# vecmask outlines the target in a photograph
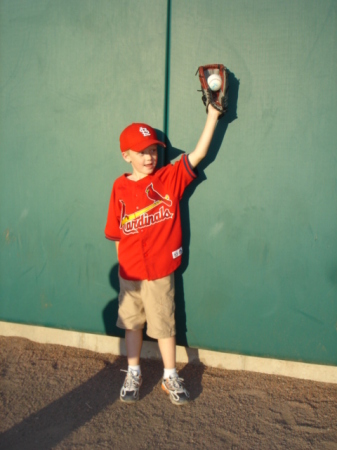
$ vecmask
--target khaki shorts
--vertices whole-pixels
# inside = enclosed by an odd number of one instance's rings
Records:
[[[147,335],[155,339],[167,338],[176,335],[174,311],[175,313],[174,292],[174,272],[170,275],[163,278],[151,281],[146,280],[138,281],[126,280],[119,276],[120,285],[119,302],[118,319],[116,324],[119,328],[133,330],[143,329],[146,321],[147,323]]]

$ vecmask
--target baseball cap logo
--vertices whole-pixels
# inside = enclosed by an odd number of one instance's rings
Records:
[[[144,127],[140,127],[139,130],[143,135],[144,137],[149,136],[151,135],[150,131],[146,128]]]
[[[125,128],[120,136],[120,147],[122,152],[129,150],[138,152],[142,151],[151,145],[160,145],[165,148],[167,146],[157,138],[156,132],[151,126],[144,123],[133,123]]]

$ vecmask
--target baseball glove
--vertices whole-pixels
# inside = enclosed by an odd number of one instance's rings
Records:
[[[211,104],[215,108],[221,113],[219,118],[223,116],[227,112],[228,106],[228,70],[224,65],[220,64],[212,64],[210,65],[200,66],[197,70],[196,74],[199,73],[199,79],[201,84],[202,100],[206,108],[206,112],[208,112],[208,105]],[[212,91],[207,82],[208,79],[211,74],[218,74],[221,78],[221,85],[220,89],[216,91]]]

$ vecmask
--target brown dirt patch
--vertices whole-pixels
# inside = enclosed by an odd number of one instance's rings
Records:
[[[173,406],[160,388],[162,365],[160,361],[144,360],[142,366],[144,381],[141,391],[141,400],[135,405],[130,406],[119,402],[119,391],[125,375],[120,369],[126,369],[126,359],[108,354],[99,354],[84,350],[56,345],[42,345],[20,338],[0,337],[0,450],[61,449],[191,449],[309,449],[330,450],[337,449],[337,385],[306,381],[283,377],[244,372],[220,370],[199,365],[177,365],[191,393],[192,400],[189,405],[182,407]]]

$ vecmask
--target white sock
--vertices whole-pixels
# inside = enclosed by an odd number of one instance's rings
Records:
[[[164,368],[164,373],[163,378],[165,379],[169,378],[169,377],[174,375],[177,374],[176,368],[170,369],[168,369]]]
[[[128,365],[128,371],[137,372],[138,377],[140,374],[141,376],[141,370],[140,365],[136,365],[134,366]]]

